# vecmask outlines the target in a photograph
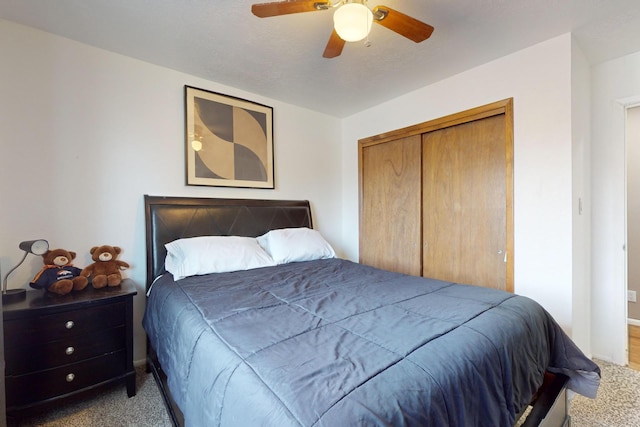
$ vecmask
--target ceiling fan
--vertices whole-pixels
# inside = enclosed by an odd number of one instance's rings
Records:
[[[334,58],[341,54],[346,42],[359,41],[368,36],[373,21],[417,43],[424,41],[431,36],[434,27],[386,6],[376,6],[371,10],[366,6],[367,0],[337,0],[333,1],[303,0],[289,0],[277,2],[253,4],[251,9],[253,14],[261,18],[306,12],[319,11],[335,8],[334,17],[334,28],[323,54],[324,58]]]

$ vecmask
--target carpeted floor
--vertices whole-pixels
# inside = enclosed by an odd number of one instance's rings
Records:
[[[151,374],[146,373],[140,367],[137,371],[137,395],[128,399],[124,385],[103,389],[96,395],[77,402],[68,404],[58,410],[36,413],[27,419],[10,423],[9,426],[84,427],[96,426],[105,427],[113,426],[132,427],[162,427],[171,425],[159,391]],[[596,361],[602,369],[602,380],[597,399],[593,400],[575,394],[570,405],[570,414],[572,418],[572,427],[640,427],[640,372],[627,368],[601,361]]]
[[[589,399],[579,395],[575,395],[570,404],[570,412],[572,419],[572,427],[640,427],[640,371],[601,361],[596,360],[602,371],[601,385],[596,399]]]

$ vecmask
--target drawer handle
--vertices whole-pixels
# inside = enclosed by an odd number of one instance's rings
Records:
[[[75,375],[72,373],[70,373],[66,375],[66,380],[67,382],[71,382],[75,379]]]
[[[68,329],[72,329],[74,326],[74,322],[70,320],[65,323],[65,328]]]
[[[75,350],[74,347],[70,346],[65,349],[65,353],[66,355],[70,355],[74,353]]]

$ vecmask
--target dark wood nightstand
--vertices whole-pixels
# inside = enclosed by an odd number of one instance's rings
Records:
[[[125,279],[120,286],[112,288],[94,289],[89,285],[85,290],[61,296],[50,294],[43,291],[28,291],[24,300],[3,305],[6,404],[8,416],[19,416],[25,411],[35,406],[58,401],[112,382],[125,381],[129,398],[135,395],[135,371],[133,365],[133,296],[137,293],[131,281]]]

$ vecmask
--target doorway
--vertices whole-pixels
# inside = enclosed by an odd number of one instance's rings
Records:
[[[628,340],[628,350],[629,366],[635,369],[640,369],[640,261],[640,222],[631,219],[640,218],[640,170],[637,166],[640,155],[640,105],[626,107],[626,124],[625,128],[626,152],[626,208],[627,258],[627,283],[628,299],[627,306]]]

